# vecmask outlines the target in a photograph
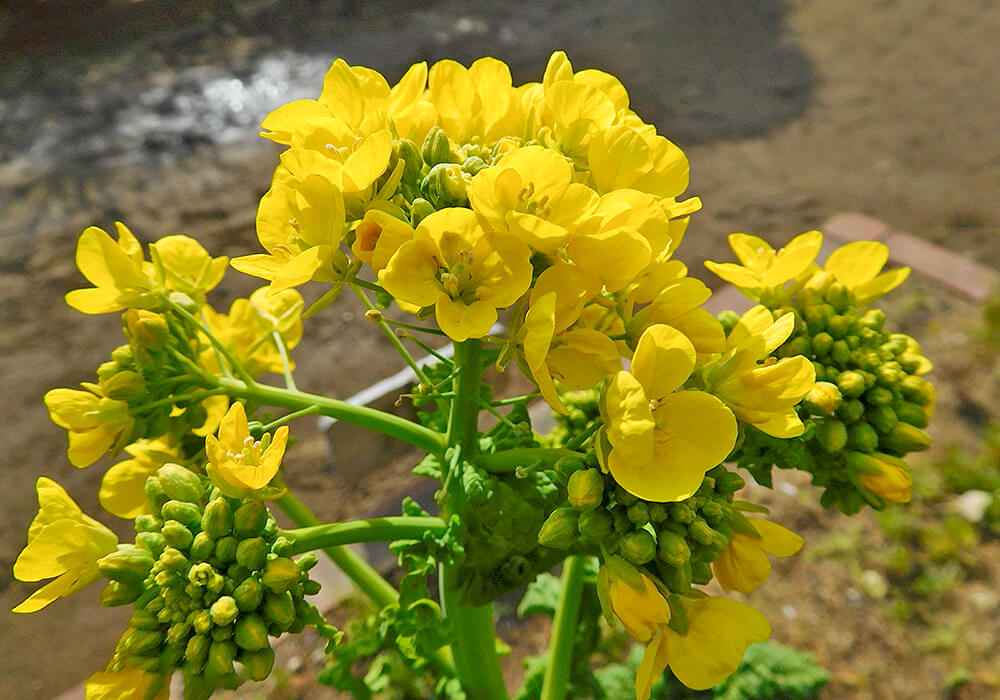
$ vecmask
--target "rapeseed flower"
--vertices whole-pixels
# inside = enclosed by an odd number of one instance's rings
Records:
[[[279,471],[286,446],[289,430],[287,426],[278,427],[272,438],[268,433],[259,442],[251,436],[245,410],[241,403],[235,402],[223,418],[219,428],[218,437],[207,435],[205,446],[208,463],[206,470],[215,485],[228,496],[237,497],[264,491]]]
[[[128,403],[103,396],[98,385],[84,384],[85,391],[57,388],[46,393],[44,399],[52,422],[68,431],[68,458],[73,465],[80,468],[88,466],[109,451],[115,452],[122,447],[129,436],[134,422],[130,415]]]
[[[765,241],[759,237],[742,233],[732,233],[728,238],[730,246],[742,264],[705,262],[707,268],[721,278],[737,287],[744,295],[753,300],[769,304],[777,303],[791,296],[809,277],[816,268],[813,263],[822,245],[822,234],[818,231],[811,231],[797,236],[777,252]]]
[[[145,492],[145,485],[148,477],[154,475],[163,464],[170,462],[176,462],[181,458],[179,450],[163,438],[153,440],[141,440],[123,448],[132,458],[117,463],[109,468],[102,480],[99,493],[99,502],[106,511],[121,518],[132,519],[141,514],[150,512]]]
[[[76,263],[81,272],[95,287],[74,290],[67,293],[65,298],[68,305],[77,310],[89,314],[98,314],[119,311],[129,308],[156,309],[163,303],[163,291],[159,284],[151,277],[144,263],[144,258],[140,242],[122,222],[115,222],[119,241],[114,241],[109,234],[102,229],[92,226],[85,229],[78,240],[76,252]]]
[[[875,241],[856,241],[843,246],[831,253],[824,266],[824,271],[832,275],[846,286],[852,295],[856,306],[861,307],[867,306],[903,282],[908,277],[910,270],[907,266],[898,268],[879,274],[888,260],[888,248],[885,244]]]
[[[85,687],[85,700],[169,700],[169,690],[168,676],[150,673],[136,668],[117,671],[106,671],[95,673],[87,679]]]
[[[728,546],[711,565],[715,576],[724,590],[735,590],[746,594],[756,588],[766,580],[772,570],[767,554],[782,557],[790,557],[801,549],[803,541],[800,536],[777,524],[762,518],[747,518],[746,522],[750,523],[755,536],[735,530]]]

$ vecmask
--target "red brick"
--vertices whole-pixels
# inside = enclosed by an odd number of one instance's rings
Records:
[[[890,230],[887,224],[881,221],[857,212],[846,212],[834,216],[822,224],[819,229],[825,235],[832,236],[842,242],[847,242],[869,240],[880,241],[885,239],[889,234]]]
[[[991,291],[1000,287],[1000,274],[995,270],[909,234],[903,233],[892,233],[885,242],[890,252],[890,259],[898,264],[910,266],[914,270],[941,282],[955,291],[975,300],[981,301],[987,298]]]

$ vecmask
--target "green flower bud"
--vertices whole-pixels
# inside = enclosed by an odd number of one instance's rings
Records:
[[[219,642],[228,640],[232,638],[234,630],[233,625],[227,625],[221,627],[217,626],[212,628],[210,632],[210,637],[215,641]]]
[[[779,349],[778,355],[783,358],[792,357],[799,355],[811,356],[812,352],[812,345],[808,337],[804,336],[800,336],[791,339],[782,345]]]
[[[310,570],[318,564],[318,556],[313,552],[308,552],[295,561],[301,571],[305,572]]]
[[[138,348],[146,350],[158,350],[165,346],[170,337],[169,326],[166,320],[162,315],[145,310],[135,309],[129,309],[122,315],[127,334]]]
[[[456,159],[453,154],[450,143],[446,134],[439,126],[433,126],[428,132],[423,142],[421,149],[422,160],[431,167],[441,163],[453,163]]]
[[[275,658],[274,651],[269,647],[250,652],[246,651],[240,654],[240,661],[248,678],[254,681],[263,681],[268,677],[272,670]]]
[[[156,613],[163,609],[165,605],[165,602],[161,594],[157,594],[150,598],[144,607],[138,605],[139,601],[137,601],[137,606],[150,612]]]
[[[865,406],[860,400],[856,399],[846,401],[842,402],[836,411],[836,415],[845,423],[849,424],[857,422],[865,413]]]
[[[117,581],[111,581],[101,590],[100,597],[101,604],[107,607],[115,607],[130,604],[136,601],[142,593],[143,589],[141,583],[125,583]]]
[[[164,640],[164,633],[158,629],[156,630],[147,630],[129,629],[123,637],[121,644],[121,649],[129,655],[140,656],[148,655],[152,652],[158,652],[160,646]]]
[[[196,586],[204,586],[208,584],[211,579],[215,574],[214,568],[206,562],[202,562],[194,565],[188,570],[188,580]]]
[[[281,593],[288,590],[299,581],[300,570],[294,561],[286,557],[279,557],[266,562],[265,570],[261,578],[261,583],[275,593]],[[239,562],[239,550],[236,558]]]
[[[867,421],[871,423],[880,434],[886,434],[891,432],[895,427],[899,421],[898,417],[892,407],[888,405],[880,405],[868,411],[866,415]]]
[[[613,529],[619,534],[623,534],[632,530],[633,529],[633,525],[627,516],[627,509],[622,506],[618,506],[611,511]]]
[[[739,314],[732,310],[724,310],[717,315],[717,319],[722,326],[726,335],[728,335],[737,324],[740,318]]]
[[[115,348],[111,353],[111,359],[120,367],[131,367],[134,362],[134,355],[132,350],[129,345],[123,345]]]
[[[394,148],[397,158],[403,160],[404,164],[404,168],[402,176],[402,181],[415,184],[422,170],[424,163],[420,150],[415,143],[407,139],[400,138],[395,141]]]
[[[236,623],[233,639],[240,648],[250,651],[262,649],[268,646],[268,638],[267,624],[263,618],[256,614],[242,615]]]
[[[692,572],[691,579],[692,583],[699,585],[706,585],[712,580],[713,576],[708,562],[696,561],[691,561],[691,568]]]
[[[689,504],[682,502],[672,503],[669,509],[671,518],[680,523],[688,524],[693,522],[696,518],[696,514]]]
[[[320,582],[315,580],[308,580],[302,583],[302,590],[304,595],[310,596],[318,594],[322,589]]]
[[[846,286],[841,282],[837,281],[833,281],[827,289],[824,295],[825,299],[834,308],[837,313],[845,313],[851,304],[850,292]]]
[[[251,571],[255,571],[263,568],[267,560],[268,548],[264,540],[257,536],[256,538],[246,539],[239,542],[236,552],[236,562],[240,565]]]
[[[881,358],[878,353],[869,351],[868,352],[856,351],[852,354],[852,358],[858,367],[862,370],[873,372],[878,369],[882,362]]]
[[[159,532],[162,527],[163,523],[162,519],[152,514],[139,514],[134,521],[134,527],[137,533],[148,533]]]
[[[864,328],[876,331],[880,331],[885,323],[886,317],[885,313],[880,309],[874,308],[865,312],[858,321],[859,325]]]
[[[249,612],[256,609],[261,603],[263,599],[264,589],[260,582],[252,577],[248,577],[237,586],[233,593],[233,597],[236,602],[238,607],[241,612]]]
[[[672,567],[682,567],[690,558],[690,550],[684,538],[668,530],[663,530],[658,533],[657,553],[658,559]]]
[[[102,575],[111,580],[126,583],[140,584],[149,574],[155,561],[151,553],[145,549],[133,545],[121,544],[116,551],[112,552],[98,560],[98,567]]]
[[[166,541],[160,532],[139,532],[135,537],[136,546],[140,547],[149,551],[154,558],[158,558],[166,546]]]
[[[613,522],[611,517],[604,509],[584,511],[579,517],[578,522],[578,528],[581,535],[593,539],[600,539],[611,534],[613,527]]]
[[[213,623],[211,614],[209,610],[199,610],[190,614],[188,620],[194,630],[198,634],[208,634],[212,628]]]
[[[220,678],[228,675],[234,673],[233,663],[237,654],[238,648],[234,642],[226,640],[224,641],[213,641],[210,646],[204,669],[206,676],[210,678]]]
[[[201,518],[201,510],[196,504],[175,500],[170,500],[163,505],[161,511],[164,521],[173,520],[177,521],[189,528],[196,530],[200,530]]]
[[[643,526],[649,522],[649,512],[647,504],[643,501],[638,501],[627,508],[627,516],[632,523],[638,526]]]
[[[603,498],[604,480],[598,469],[590,468],[577,471],[570,475],[567,485],[569,503],[577,509],[585,511],[595,510],[601,503]]]
[[[542,525],[538,535],[538,542],[544,546],[559,549],[566,549],[576,542],[578,535],[578,528],[577,524],[578,514],[573,508],[563,507],[555,509]]]
[[[852,355],[850,346],[843,340],[836,340],[833,345],[830,355],[830,357],[837,366],[842,367],[848,366],[852,361]]]
[[[898,418],[904,422],[918,428],[922,428],[926,427],[929,421],[928,417],[923,407],[915,403],[908,401],[900,401],[894,403],[894,409]]]
[[[817,357],[824,357],[831,352],[834,344],[834,339],[830,334],[824,331],[813,336],[812,343],[812,348]]]
[[[164,490],[159,480],[156,476],[151,476],[146,479],[144,490],[147,500],[153,511],[158,513],[162,507],[170,498]]]
[[[251,571],[246,567],[235,562],[230,565],[226,572],[226,576],[238,584],[251,575]]]
[[[811,414],[828,416],[833,415],[843,398],[839,388],[835,385],[831,383],[822,381],[817,381],[803,400],[803,404]]]
[[[268,510],[262,501],[251,500],[239,507],[234,514],[234,532],[238,538],[247,538],[256,537],[262,533],[267,523]]]
[[[184,657],[189,664],[196,668],[200,669],[204,664],[207,658],[211,642],[210,638],[205,634],[196,634],[189,638],[186,645],[184,653]]]
[[[239,613],[239,609],[236,602],[232,596],[222,596],[212,604],[209,610],[212,622],[217,626],[223,627],[232,623],[237,617]]]
[[[920,370],[920,369],[924,363],[924,359],[919,353],[906,352],[898,356],[897,360],[903,370],[908,373],[912,374]]]
[[[421,184],[421,190],[426,193],[427,199],[438,209],[447,207],[464,206],[468,203],[467,190],[469,179],[468,174],[463,172],[460,165],[452,163],[442,163],[432,167],[430,171]]]
[[[290,593],[286,592],[279,594],[268,592],[264,598],[264,603],[262,611],[267,620],[277,626],[283,631],[287,629],[294,620],[296,615],[294,602]]]
[[[187,550],[193,542],[193,535],[190,530],[181,523],[175,520],[167,520],[162,530],[162,535],[167,544],[179,550]]]
[[[166,634],[166,640],[169,645],[177,646],[186,640],[191,628],[190,624],[186,622],[177,622],[170,626]]]
[[[871,453],[878,447],[879,439],[875,430],[867,421],[860,421],[848,427],[848,443],[852,449],[865,453]]]
[[[201,478],[190,470],[180,465],[172,463],[167,463],[160,467],[157,473],[157,477],[165,493],[173,500],[191,504],[200,504],[203,491],[203,484]]]
[[[892,392],[884,387],[874,386],[865,392],[864,400],[871,406],[879,406],[891,404],[893,400],[893,396]]]
[[[906,423],[899,422],[891,432],[882,438],[881,445],[889,451],[904,454],[910,452],[929,450],[931,443],[931,438],[926,432]]]
[[[477,156],[472,156],[465,159],[461,165],[463,171],[467,173],[470,177],[474,177],[478,172],[488,167],[485,161]]]
[[[235,537],[227,536],[216,541],[215,546],[215,556],[219,561],[224,563],[233,561],[235,559],[238,543]]]
[[[833,338],[837,340],[842,339],[846,340],[851,328],[852,320],[848,315],[836,314],[838,315],[832,315],[827,326],[827,330]],[[847,344],[850,345],[849,339]]]
[[[803,316],[808,330],[810,334],[814,335],[827,330],[827,327],[834,313],[833,307],[827,304],[808,305],[803,311]]]
[[[683,565],[678,567],[672,566],[662,566],[658,567],[663,582],[671,592],[678,593],[684,593],[688,591],[692,582],[692,566],[690,560],[686,560]]]
[[[697,518],[688,525],[688,532],[695,541],[701,544],[708,546],[715,542],[716,533],[702,518]]]
[[[411,207],[411,226],[417,227],[422,220],[435,211],[434,206],[425,199],[418,197],[413,200]]]
[[[657,555],[656,543],[653,537],[648,531],[641,529],[627,533],[623,536],[620,543],[620,552],[625,559],[638,566],[649,562]]]
[[[848,370],[841,373],[837,379],[837,385],[843,397],[851,399],[861,396],[865,390],[865,384],[863,376],[857,372]]]
[[[158,630],[161,625],[155,614],[148,611],[139,609],[141,610],[135,610],[129,619],[128,624],[131,627],[142,630]]]
[[[132,370],[120,371],[101,381],[100,386],[106,396],[113,399],[124,401],[130,401],[138,398],[144,394],[146,389],[142,376]]]
[[[113,361],[108,361],[100,364],[96,371],[99,383],[103,386],[103,384],[111,379],[116,374],[122,370],[122,365]]]
[[[815,436],[823,450],[829,453],[835,453],[840,451],[845,447],[848,437],[847,429],[843,422],[832,418],[829,418],[815,422]]]
[[[214,555],[215,547],[215,542],[206,533],[202,532],[197,534],[194,538],[190,548],[190,556],[193,561],[200,562],[206,561]]]
[[[660,503],[653,503],[649,505],[649,518],[652,523],[660,523],[667,519],[668,515],[664,504]],[[739,480],[740,485],[734,488],[732,492],[734,492],[743,486],[743,480],[736,475]],[[717,479],[716,486],[717,490],[723,491],[719,481]]]
[[[925,406],[934,402],[935,398],[935,392],[932,384],[920,377],[916,376],[907,376],[902,381],[900,386],[904,398],[921,406]]]

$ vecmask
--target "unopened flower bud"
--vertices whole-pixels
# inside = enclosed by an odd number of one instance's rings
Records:
[[[195,504],[177,500],[169,500],[162,506],[161,513],[164,521],[175,520],[192,529],[200,529],[202,513],[200,508]]]
[[[702,518],[697,518],[688,525],[688,531],[692,538],[700,544],[708,546],[712,545],[716,538],[716,533]]]
[[[212,622],[218,626],[225,626],[230,624],[236,619],[239,614],[239,609],[233,597],[229,596],[223,596],[214,602],[209,610]]]
[[[595,509],[601,504],[603,498],[604,480],[598,469],[589,468],[577,471],[570,475],[567,486],[569,504],[582,511],[589,511]]]
[[[823,381],[815,382],[813,387],[803,400],[803,404],[813,415],[823,415],[828,416],[833,415],[843,399],[840,389],[835,385],[831,383]]]
[[[370,309],[365,312],[365,316],[366,320],[376,323],[383,321],[383,316],[382,312],[376,309]]]
[[[672,567],[682,567],[690,558],[690,550],[684,538],[673,532],[668,530],[662,530],[658,532],[657,555],[660,560]]]
[[[254,681],[263,681],[269,676],[273,667],[275,658],[274,651],[269,646],[262,649],[250,652],[245,652],[240,655],[240,661],[248,678]]]
[[[851,448],[860,452],[869,453],[874,451],[877,447],[879,443],[879,438],[874,428],[866,421],[860,421],[848,427],[848,443]]]
[[[428,132],[422,144],[421,151],[422,160],[428,165],[433,167],[438,164],[445,163],[453,163],[455,159],[449,140],[445,132],[438,126],[432,126]]]
[[[395,141],[394,145],[395,155],[404,162],[404,167],[402,178],[404,182],[415,183],[421,172],[424,165],[424,161],[420,151],[416,144],[408,139],[400,138]]]
[[[637,502],[628,507],[626,512],[627,516],[632,523],[638,526],[643,526],[649,522],[649,510],[647,504],[643,501],[637,501]]]
[[[210,646],[204,669],[206,676],[210,678],[221,678],[230,674],[234,673],[233,663],[237,654],[238,648],[234,642],[227,640],[222,641],[213,641]]]
[[[286,629],[291,625],[294,620],[296,615],[294,601],[290,593],[286,592],[279,593],[273,593],[269,592],[265,594],[262,612],[268,621],[272,623],[282,630]]]
[[[268,644],[268,630],[266,621],[258,615],[254,614],[240,616],[236,623],[233,639],[240,648],[249,651],[253,651],[265,648]]]
[[[215,557],[224,563],[229,562],[235,559],[238,543],[236,539],[231,536],[227,536],[216,541],[215,548]]]
[[[282,593],[290,589],[299,580],[300,570],[294,561],[286,557],[278,557],[267,562],[261,578],[261,583],[275,593]]]
[[[138,599],[143,590],[141,583],[126,583],[118,581],[110,581],[100,593],[100,598],[101,604],[107,607],[115,607],[133,603]]]
[[[428,200],[438,209],[447,207],[464,206],[468,203],[467,188],[469,183],[468,174],[463,172],[460,165],[451,163],[444,163],[433,166],[421,185],[422,191],[426,193]]]
[[[740,318],[739,314],[732,310],[725,310],[718,314],[717,319],[722,326],[726,335],[736,326]]]
[[[910,452],[928,450],[931,444],[931,438],[926,432],[906,423],[899,422],[889,434],[882,437],[881,444],[889,451],[904,454]]]
[[[599,539],[605,537],[611,533],[613,528],[613,524],[611,516],[603,509],[597,510],[585,511],[579,516],[578,523],[578,528],[581,535],[593,539]]]
[[[487,163],[481,158],[477,156],[470,156],[463,161],[461,165],[463,171],[467,173],[470,177],[474,177],[479,172],[487,167]]]
[[[843,397],[851,399],[861,396],[865,390],[865,381],[861,374],[857,372],[848,370],[841,373],[837,379],[837,385]]]
[[[656,544],[652,536],[648,531],[640,529],[625,534],[620,543],[620,551],[623,557],[630,562],[638,566],[646,563],[652,560],[656,554]]]
[[[118,546],[117,550],[110,553],[98,560],[98,566],[102,575],[111,580],[123,583],[141,583],[149,574],[154,564],[154,558],[150,552],[142,548],[125,544]]]
[[[815,423],[815,436],[823,450],[831,454],[838,452],[844,448],[847,442],[847,429],[843,422],[831,417]]]
[[[268,548],[265,542],[262,538],[258,537],[243,540],[239,542],[236,552],[236,560],[238,564],[245,567],[252,572],[263,568],[267,560]]]
[[[140,309],[129,309],[122,315],[129,336],[139,349],[156,350],[165,346],[170,335],[168,323],[163,315]]]
[[[167,463],[160,467],[156,474],[164,492],[172,499],[193,504],[200,503],[203,490],[203,483],[200,477],[190,470],[180,465],[172,463]]]
[[[234,531],[237,536],[243,538],[254,537],[262,533],[267,523],[267,508],[262,501],[252,500],[239,507],[234,514]]]
[[[541,527],[538,536],[538,542],[544,546],[560,549],[566,549],[576,542],[578,535],[578,514],[573,508],[563,507],[554,510]]]
[[[833,281],[827,288],[824,295],[827,302],[833,306],[837,313],[843,313],[848,309],[851,303],[850,291],[845,284],[839,281]]]
[[[929,417],[924,408],[917,404],[909,401],[904,400],[894,404],[894,410],[898,418],[902,421],[918,428],[922,428],[926,427],[929,421]]]

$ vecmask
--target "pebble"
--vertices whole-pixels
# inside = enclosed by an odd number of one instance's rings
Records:
[[[946,506],[949,511],[959,515],[968,521],[974,523],[982,522],[986,510],[992,502],[993,494],[980,490],[970,490],[963,493],[952,500]]]

